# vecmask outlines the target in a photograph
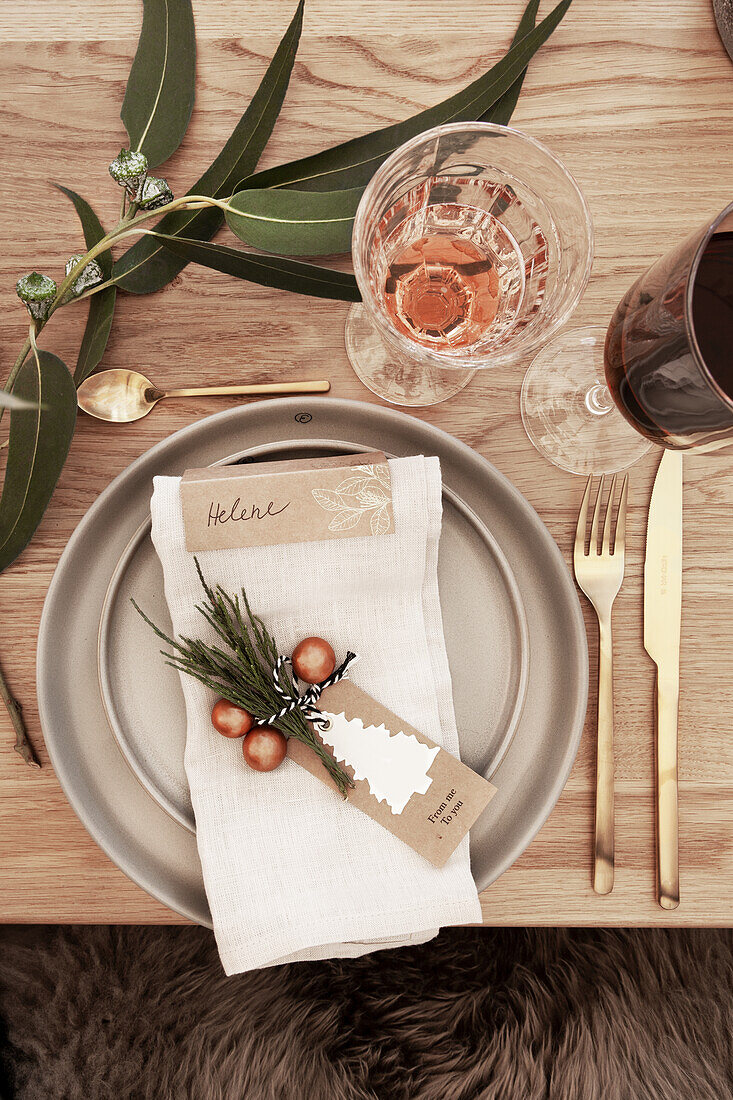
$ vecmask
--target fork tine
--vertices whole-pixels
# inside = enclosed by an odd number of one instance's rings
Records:
[[[592,481],[592,474],[588,479],[582,501],[577,524],[574,548],[574,555],[581,556],[585,554],[585,544],[587,517]]]
[[[628,486],[629,476],[626,474],[623,481],[614,543],[614,553],[618,553],[624,554],[625,548],[626,522],[626,517],[628,493]]]
[[[593,513],[590,536],[590,541],[589,554],[598,554],[598,530],[600,510],[602,501],[604,486],[604,477],[602,474],[600,482]]]
[[[610,543],[611,523],[616,482],[616,474],[612,479],[606,511],[603,530],[602,541],[602,554],[606,556],[610,554]]]

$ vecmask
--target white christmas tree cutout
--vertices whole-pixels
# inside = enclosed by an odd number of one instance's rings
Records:
[[[440,750],[438,746],[429,748],[412,735],[406,735],[402,730],[393,735],[384,724],[364,726],[359,718],[347,719],[344,713],[324,712],[324,717],[330,719],[331,727],[321,733],[324,742],[331,747],[338,762],[350,765],[354,770],[355,780],[365,780],[369,785],[370,791],[379,802],[386,802],[393,814],[401,814],[413,794],[425,794],[433,781],[427,774]]]

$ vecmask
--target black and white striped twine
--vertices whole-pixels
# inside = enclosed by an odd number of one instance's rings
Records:
[[[357,654],[348,651],[344,660],[324,681],[309,686],[300,694],[291,694],[284,689],[280,681],[280,674],[284,666],[292,663],[290,657],[282,655],[278,658],[273,670],[273,681],[276,692],[283,700],[284,704],[281,710],[266,719],[256,720],[255,726],[271,725],[297,709],[302,711],[306,719],[322,730],[330,729],[330,721],[324,718],[317,705],[322,691],[348,676],[349,666],[359,659]]]

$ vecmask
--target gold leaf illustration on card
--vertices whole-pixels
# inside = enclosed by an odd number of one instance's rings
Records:
[[[391,523],[389,510],[386,505],[383,505],[372,513],[370,520],[370,525],[372,534],[377,535],[383,534],[389,531]]]
[[[316,501],[324,510],[335,511],[340,511],[344,506],[339,493],[327,490],[313,489],[312,494]]]
[[[367,487],[372,479],[368,476],[359,475],[348,477],[341,482],[337,488],[337,492],[344,496],[348,496],[357,495]]]
[[[336,513],[329,525],[330,531],[345,531],[358,526],[362,517],[368,515],[371,535],[387,534],[392,526],[390,473],[387,465],[383,463],[355,466],[352,473],[341,481],[335,490],[313,489],[311,494],[322,509]]]
[[[329,524],[329,529],[334,531],[351,529],[357,525],[361,517],[361,511],[352,509],[343,509],[333,518]]]

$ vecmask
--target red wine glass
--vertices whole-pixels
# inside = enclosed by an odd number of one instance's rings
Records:
[[[686,237],[680,245],[652,265],[632,286],[616,309],[608,329],[589,328],[570,331],[536,356],[524,381],[521,411],[527,432],[539,451],[561,468],[579,473],[611,473],[630,465],[653,444],[680,450],[711,450],[729,446],[733,438],[733,202],[718,215]]]

